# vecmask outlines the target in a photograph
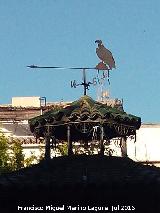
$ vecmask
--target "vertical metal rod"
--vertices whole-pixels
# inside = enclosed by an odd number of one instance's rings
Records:
[[[45,141],[46,145],[45,146],[45,160],[49,160],[50,158],[50,137],[48,136],[46,136]]]
[[[70,139],[70,125],[67,125],[67,135],[68,149],[68,155],[72,155],[73,154],[72,149],[72,141]]]
[[[101,126],[100,137],[100,155],[104,155],[104,143],[103,145],[104,131],[103,126]]]
[[[44,105],[46,108],[46,97],[41,97],[39,98],[40,102],[40,115],[43,115],[43,112],[42,101],[44,101]]]
[[[121,150],[122,157],[128,157],[127,152],[127,143],[125,135],[123,138],[122,136]]]
[[[84,95],[88,94],[87,93],[87,89],[86,78],[86,71],[87,70],[83,69],[83,79],[84,91]]]
[[[137,139],[136,130],[135,132],[135,141],[134,141],[135,143]]]
[[[47,132],[45,138],[45,160],[49,160],[50,158],[50,129],[48,125],[47,130]]]

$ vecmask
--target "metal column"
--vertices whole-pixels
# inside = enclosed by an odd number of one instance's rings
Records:
[[[45,160],[49,160],[51,158],[50,153],[50,129],[48,125],[47,128],[45,138]]]
[[[50,158],[50,138],[51,137],[47,136],[45,138],[45,160],[49,160]]]
[[[122,157],[128,157],[127,152],[127,146],[126,137],[125,136],[121,138],[121,151]]]
[[[104,139],[103,141],[104,135],[104,131],[103,126],[101,126],[100,131],[100,155],[104,155],[104,143],[103,145]]]
[[[73,154],[72,147],[72,141],[70,139],[70,125],[67,125],[67,136],[68,150],[68,156],[72,155]]]

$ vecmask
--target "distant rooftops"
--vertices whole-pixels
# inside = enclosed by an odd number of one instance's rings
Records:
[[[12,97],[12,107],[40,107],[41,105],[41,101],[40,97],[36,97],[37,96],[33,97]]]
[[[48,102],[46,101],[46,97],[34,96],[29,96],[31,97],[27,96],[29,97],[12,97],[11,104],[0,104],[0,108],[2,109],[3,108],[9,108],[7,109],[11,108],[20,109],[25,108],[29,109],[38,108],[42,108],[49,107],[55,105],[62,106],[62,107],[67,105],[71,103],[71,101],[60,101]]]
[[[61,106],[64,107],[73,102],[71,101],[65,101],[61,100],[61,101],[48,102],[46,99],[46,97],[34,96],[27,96],[25,97],[12,97],[11,104],[0,104],[0,108],[34,108],[49,107],[55,105]],[[123,100],[117,99],[112,99],[108,98],[102,101],[98,101],[108,106],[115,107],[123,109]]]

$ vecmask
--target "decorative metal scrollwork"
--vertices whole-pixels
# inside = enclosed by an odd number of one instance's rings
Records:
[[[91,120],[95,120],[99,118],[100,116],[100,114],[96,112],[97,113],[92,113],[90,118]]]
[[[97,76],[93,78],[92,84],[95,86],[99,84],[100,85],[102,85],[106,79],[108,79],[108,83],[110,84],[109,77],[109,71],[107,70],[103,70],[101,75],[98,69]]]
[[[97,141],[98,139],[98,134],[97,136],[98,131],[98,127],[99,129],[100,127],[98,124],[97,126],[93,126],[93,130],[92,141]]]
[[[52,136],[54,131],[54,127],[49,125],[46,125],[45,128],[44,135],[50,137]]]
[[[82,123],[75,124],[76,129],[82,133],[87,134],[88,132],[89,134],[92,129],[92,125],[89,123],[84,123],[86,122]]]
[[[129,130],[128,129],[128,128],[122,125],[114,125],[114,127],[117,133],[121,135],[127,135]]]
[[[119,148],[121,147],[121,138],[115,138],[113,141],[116,147]]]
[[[131,135],[127,138],[130,140],[134,140],[135,142],[135,135]]]
[[[70,115],[69,120],[74,121],[78,119],[79,119],[79,114],[78,113],[74,113]]]
[[[89,114],[87,113],[83,113],[82,115],[81,113],[80,120],[84,121],[88,119],[89,118]]]

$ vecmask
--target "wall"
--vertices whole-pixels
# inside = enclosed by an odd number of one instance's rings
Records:
[[[136,142],[134,142],[133,138],[131,141],[129,138],[128,143],[128,149],[127,147],[129,157],[133,159],[133,160],[144,161],[160,161],[160,124],[142,124],[141,128],[137,131],[137,135]]]

